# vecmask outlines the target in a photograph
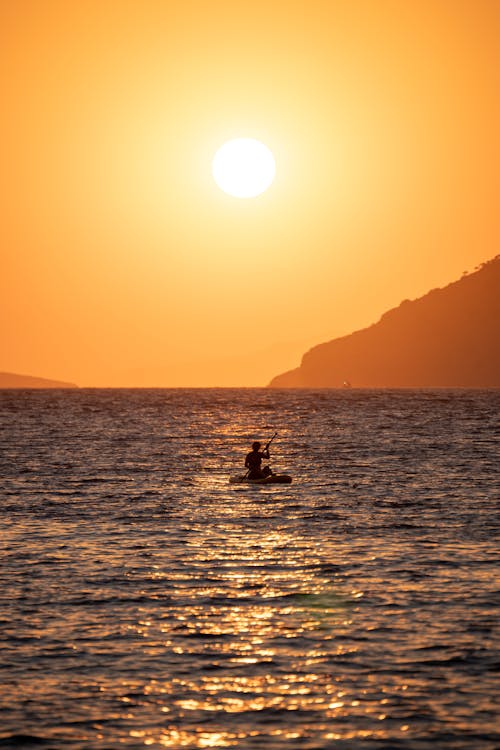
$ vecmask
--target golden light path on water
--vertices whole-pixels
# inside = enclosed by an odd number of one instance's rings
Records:
[[[284,712],[283,728],[270,729],[269,736],[289,740],[307,737],[309,730],[320,731],[325,739],[385,738],[384,729],[332,732],[331,721],[363,714],[369,721],[385,719],[383,689],[379,702],[365,701],[365,695],[355,696],[343,687],[342,673],[317,668],[333,656],[337,659],[352,654],[357,648],[338,639],[350,629],[357,602],[364,594],[354,590],[342,596],[332,590],[330,580],[307,571],[307,565],[317,560],[315,550],[300,544],[292,536],[281,531],[272,532],[263,537],[255,534],[245,541],[232,534],[233,527],[218,529],[226,534],[226,549],[214,548],[210,583],[186,581],[184,574],[169,574],[172,596],[181,598],[189,591],[190,601],[203,600],[199,605],[193,603],[178,609],[174,626],[150,615],[137,623],[136,631],[143,639],[143,652],[157,656],[169,650],[192,663],[200,657],[199,639],[203,640],[202,655],[210,659],[212,669],[227,669],[223,676],[201,676],[149,681],[143,694],[156,698],[160,721],[175,712],[176,722],[167,728],[132,730],[131,735],[149,745],[168,747],[229,747],[243,740],[261,736],[262,730],[207,731],[206,724],[213,716],[223,726],[228,715],[243,715],[246,723],[251,712]],[[195,542],[189,545],[191,565],[202,573],[210,564],[206,545]],[[322,721],[299,721],[296,727],[286,717],[308,716],[311,712]],[[288,663],[288,671],[277,675],[276,664]],[[233,599],[233,604],[206,604],[219,599]],[[297,638],[301,643],[307,654],[297,652]],[[152,578],[162,579],[162,572],[151,571]],[[401,723],[400,730],[403,734],[408,727]],[[282,596],[291,603],[284,605]],[[278,565],[272,571],[272,560]],[[178,643],[179,634],[184,642]]]

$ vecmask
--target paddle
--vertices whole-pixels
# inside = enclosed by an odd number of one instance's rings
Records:
[[[275,432],[271,439],[269,440],[264,449],[264,452],[268,451],[270,445],[277,435],[279,433]]]

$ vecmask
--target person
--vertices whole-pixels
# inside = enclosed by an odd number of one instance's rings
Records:
[[[245,466],[248,470],[247,477],[249,479],[260,479],[268,476],[273,473],[268,465],[261,469],[262,460],[271,458],[267,447],[262,451],[260,451],[261,443],[256,440],[252,445],[252,450],[246,457],[245,462]]]

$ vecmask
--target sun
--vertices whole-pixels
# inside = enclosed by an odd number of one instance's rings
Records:
[[[250,138],[236,138],[225,143],[219,148],[214,157],[212,164],[212,172],[215,182],[224,192],[238,198],[252,198],[262,193],[269,188],[275,178],[275,161],[272,153],[268,147],[258,140]]]

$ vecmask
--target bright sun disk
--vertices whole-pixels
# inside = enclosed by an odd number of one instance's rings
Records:
[[[275,178],[275,161],[272,153],[268,147],[258,140],[250,138],[238,138],[227,142],[220,147],[216,153],[212,165],[212,174],[217,185],[225,192],[235,197],[242,198],[250,198],[259,195],[269,188]]]

